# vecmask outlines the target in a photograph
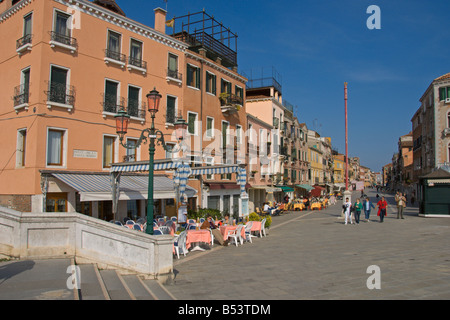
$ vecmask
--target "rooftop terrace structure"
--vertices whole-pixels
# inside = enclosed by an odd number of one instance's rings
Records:
[[[198,53],[201,49],[206,50],[206,56],[211,59],[216,61],[220,58],[222,65],[228,68],[233,68],[237,67],[237,35],[218,21],[203,10],[196,13],[190,13],[186,15],[172,18],[169,23],[173,30],[172,36],[189,44],[189,49]]]

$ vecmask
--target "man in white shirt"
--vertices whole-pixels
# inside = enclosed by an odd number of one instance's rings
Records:
[[[351,201],[350,203],[349,198],[346,198],[346,202],[344,203],[345,217],[345,225],[347,225],[348,219],[349,217],[350,219],[350,223],[353,224],[351,214]]]

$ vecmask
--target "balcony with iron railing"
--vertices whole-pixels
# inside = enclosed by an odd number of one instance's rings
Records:
[[[58,33],[54,31],[50,31],[50,38],[51,36],[50,44],[52,48],[55,47],[60,47],[71,51],[71,53],[74,53],[77,49],[78,44],[76,39],[70,36],[63,34]]]
[[[103,112],[105,113],[116,114],[121,110],[125,110],[125,98],[112,94],[103,94],[103,103],[102,101],[103,108]]]
[[[224,92],[220,94],[219,98],[222,112],[225,113],[231,113],[239,111],[243,104],[243,98],[237,95]]]
[[[48,91],[46,91],[47,99],[47,105],[49,109],[53,106],[62,107],[66,108],[70,110],[74,107],[75,97],[75,87],[71,85],[67,85],[53,82],[49,82]]]
[[[142,59],[135,58],[130,56],[128,59],[128,64],[127,66],[128,70],[136,70],[142,72],[144,75],[147,71],[147,62],[142,60]]]
[[[14,104],[14,108],[17,110],[24,107],[26,109],[28,108],[29,98],[29,85],[23,84],[14,88],[14,94],[13,98]]]
[[[128,99],[127,108],[126,110],[127,114],[133,117],[141,119],[145,119],[146,111],[146,103],[138,100],[132,99]]]
[[[111,63],[120,65],[122,68],[125,67],[127,59],[125,54],[122,54],[119,52],[108,49],[106,49],[104,50],[105,54],[104,60],[106,64]]]
[[[180,85],[182,82],[182,74],[177,71],[179,70],[175,70],[167,69],[167,73],[166,80],[169,81],[174,81],[179,83]]]
[[[27,35],[26,35],[16,41],[16,51],[19,55],[28,50],[31,50],[32,46],[32,39],[33,35],[29,34]]]

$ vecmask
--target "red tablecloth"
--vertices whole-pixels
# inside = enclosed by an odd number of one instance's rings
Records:
[[[191,243],[199,242],[203,242],[211,244],[211,235],[210,230],[189,230],[187,231],[186,242],[186,248],[189,249],[191,245]]]
[[[224,238],[224,240],[227,240],[227,236],[229,231],[231,231],[236,230],[237,226],[225,225],[227,226],[220,226],[219,229],[222,234]],[[244,240],[245,238],[245,226],[243,226],[243,228],[241,230],[241,235]]]
[[[251,232],[256,231],[258,231],[259,232],[261,228],[261,221],[252,221],[253,223],[251,228]]]

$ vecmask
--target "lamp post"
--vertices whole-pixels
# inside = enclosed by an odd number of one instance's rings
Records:
[[[119,136],[120,142],[122,146],[128,149],[136,149],[148,138],[150,139],[149,150],[149,173],[148,188],[147,211],[147,222],[146,233],[152,235],[153,235],[154,202],[154,169],[154,156],[156,144],[161,145],[165,150],[169,150],[164,140],[164,135],[161,131],[156,129],[154,125],[154,121],[157,111],[158,113],[161,96],[155,88],[146,95],[148,103],[148,110],[151,116],[151,127],[142,130],[140,137],[136,144],[124,144],[123,141],[124,137],[127,133],[130,116],[122,109],[115,115],[116,123],[116,131]],[[180,115],[174,124],[174,127],[176,131],[176,136],[178,140],[183,140],[187,124],[185,120]]]

